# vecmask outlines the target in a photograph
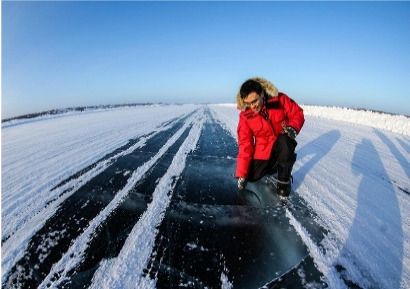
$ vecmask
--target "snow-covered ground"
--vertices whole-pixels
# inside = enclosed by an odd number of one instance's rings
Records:
[[[51,268],[49,274],[41,278],[42,286],[64,282],[67,274],[80,263],[85,252],[98,227],[103,224],[129,193],[131,189],[177,141],[185,131],[189,131],[166,172],[157,182],[151,202],[130,233],[117,258],[103,261],[93,277],[92,287],[109,286],[136,288],[136,284],[147,287],[155,287],[155,281],[142,275],[153,249],[158,227],[171,198],[175,183],[184,168],[187,154],[195,150],[204,122],[210,116],[204,111],[210,109],[212,115],[235,138],[239,112],[234,105],[192,105],[170,106],[163,105],[91,112],[2,126],[2,284],[8,286],[7,279],[11,273],[16,275],[25,273],[15,267],[27,250],[41,250],[43,259],[47,257],[47,247],[29,248],[30,240],[77,190],[93,178],[108,169],[113,162],[139,148],[143,148],[148,140],[174,126],[176,122],[182,122],[181,127],[146,161],[133,172],[126,172],[127,182],[106,207],[96,215]],[[288,210],[285,214],[306,245],[316,265],[331,288],[342,288],[346,286],[341,279],[345,277],[363,288],[410,288],[410,182],[410,119],[406,117],[345,109],[304,106],[306,122],[297,140],[298,159],[293,169],[295,191],[311,206],[318,216],[318,223],[330,231],[322,243],[317,245]],[[229,287],[229,273],[220,275],[225,287]],[[57,238],[43,243],[56,247],[58,242]],[[336,270],[335,265],[343,265],[344,271]]]

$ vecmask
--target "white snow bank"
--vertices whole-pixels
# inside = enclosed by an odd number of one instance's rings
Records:
[[[301,105],[306,115],[317,117],[343,121],[382,129],[405,135],[410,136],[410,117],[402,115],[394,115],[385,113],[370,111],[350,109],[351,108],[329,107],[321,106]]]
[[[306,105],[301,105],[306,116],[312,116],[320,118],[336,120],[357,124],[369,126],[405,135],[410,137],[410,117],[402,115],[394,115],[386,113],[377,112],[366,110],[358,110],[347,108],[322,106]],[[232,103],[226,103],[224,104],[216,104],[214,105],[230,108],[236,108],[237,105]]]

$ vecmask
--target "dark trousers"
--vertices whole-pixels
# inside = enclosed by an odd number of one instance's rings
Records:
[[[289,180],[291,173],[292,167],[296,160],[295,148],[297,144],[296,140],[289,138],[286,134],[282,134],[278,136],[278,137],[273,146],[270,156],[269,160],[252,160],[250,166],[247,180],[251,182],[258,180],[267,174],[272,174],[278,171],[278,179],[285,180]]]

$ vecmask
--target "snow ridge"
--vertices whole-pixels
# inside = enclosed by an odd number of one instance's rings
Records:
[[[325,255],[319,247],[314,243],[310,237],[310,235],[303,226],[299,223],[288,209],[286,209],[286,215],[289,219],[290,224],[296,229],[296,231],[308,248],[309,252],[315,263],[317,267],[324,275],[327,280],[328,284],[330,288],[339,289],[343,289],[348,287],[345,284],[340,278],[331,261]]]
[[[6,238],[14,232],[20,229],[20,227],[47,206],[50,206],[51,203],[56,202],[51,206],[54,208],[58,207],[61,203],[75,192],[79,188],[108,167],[120,157],[130,153],[136,149],[144,146],[147,140],[172,126],[172,124],[169,124],[162,127],[160,127],[153,133],[148,136],[144,136],[136,143],[126,150],[122,151],[111,157],[96,164],[96,166],[89,171],[71,180],[65,184],[57,188],[49,190],[49,184],[45,184],[41,189],[35,190],[18,198],[11,203],[7,203],[5,199],[1,200],[7,204],[2,205],[2,215],[4,219],[13,214],[13,217],[19,219],[20,223],[6,222],[2,228],[2,239]],[[26,210],[20,210],[17,212],[12,212],[17,208],[25,206]],[[26,213],[28,208],[32,208],[30,213]],[[19,216],[23,214],[27,215],[24,218]],[[28,195],[34,198],[27,198]],[[45,196],[40,198],[39,196]]]
[[[177,152],[168,170],[160,180],[153,194],[153,199],[133,229],[126,241],[119,255],[115,260],[102,262],[100,267],[94,275],[91,288],[151,288],[155,286],[155,281],[143,276],[143,271],[148,263],[155,241],[156,236],[158,232],[157,228],[160,224],[165,215],[165,211],[171,201],[172,191],[176,184],[177,180],[184,169],[187,155],[190,151],[194,150],[199,139],[205,119],[203,111],[199,121],[195,123],[188,136]]]
[[[91,221],[87,229],[77,238],[73,244],[60,260],[57,264],[55,264],[50,272],[40,286],[40,288],[47,288],[51,284],[55,287],[60,285],[67,277],[67,273],[74,269],[81,261],[84,253],[88,246],[89,241],[92,239],[93,234],[100,224],[102,224],[121,203],[128,195],[130,191],[135,185],[148,171],[158,160],[178,139],[193,121],[196,116],[191,116],[184,124],[150,160],[136,170],[129,179],[127,183],[121,191],[116,194],[114,198],[104,210]],[[52,283],[56,275],[60,278]],[[131,152],[131,148],[126,151]]]
[[[18,223],[8,222],[3,222],[2,227],[2,232],[3,236],[11,236],[3,244],[2,266],[3,278],[6,277],[15,262],[21,258],[31,238],[39,229],[43,227],[48,218],[53,215],[62,203],[82,186],[109,167],[115,160],[124,155],[128,154],[134,150],[145,145],[146,141],[158,133],[170,127],[170,124],[161,128],[148,137],[144,137],[139,141],[128,149],[117,154],[97,164],[97,166],[86,173],[75,179],[54,190],[45,189],[37,193],[37,198],[22,198],[20,202],[32,201],[24,207],[33,207],[28,215],[26,211],[20,210],[17,214],[27,214],[24,218],[17,218],[19,221]],[[22,204],[14,204],[12,208],[23,206]],[[38,195],[44,195],[44,198],[39,198]],[[13,214],[5,214],[10,216]],[[16,214],[12,216],[16,217]]]

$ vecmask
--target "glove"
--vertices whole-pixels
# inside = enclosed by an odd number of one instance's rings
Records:
[[[283,126],[283,129],[284,133],[288,135],[291,139],[295,139],[297,134],[295,129],[293,127],[287,126]]]
[[[246,185],[246,181],[245,178],[239,178],[238,181],[238,188],[239,190],[243,190],[244,189]]]

